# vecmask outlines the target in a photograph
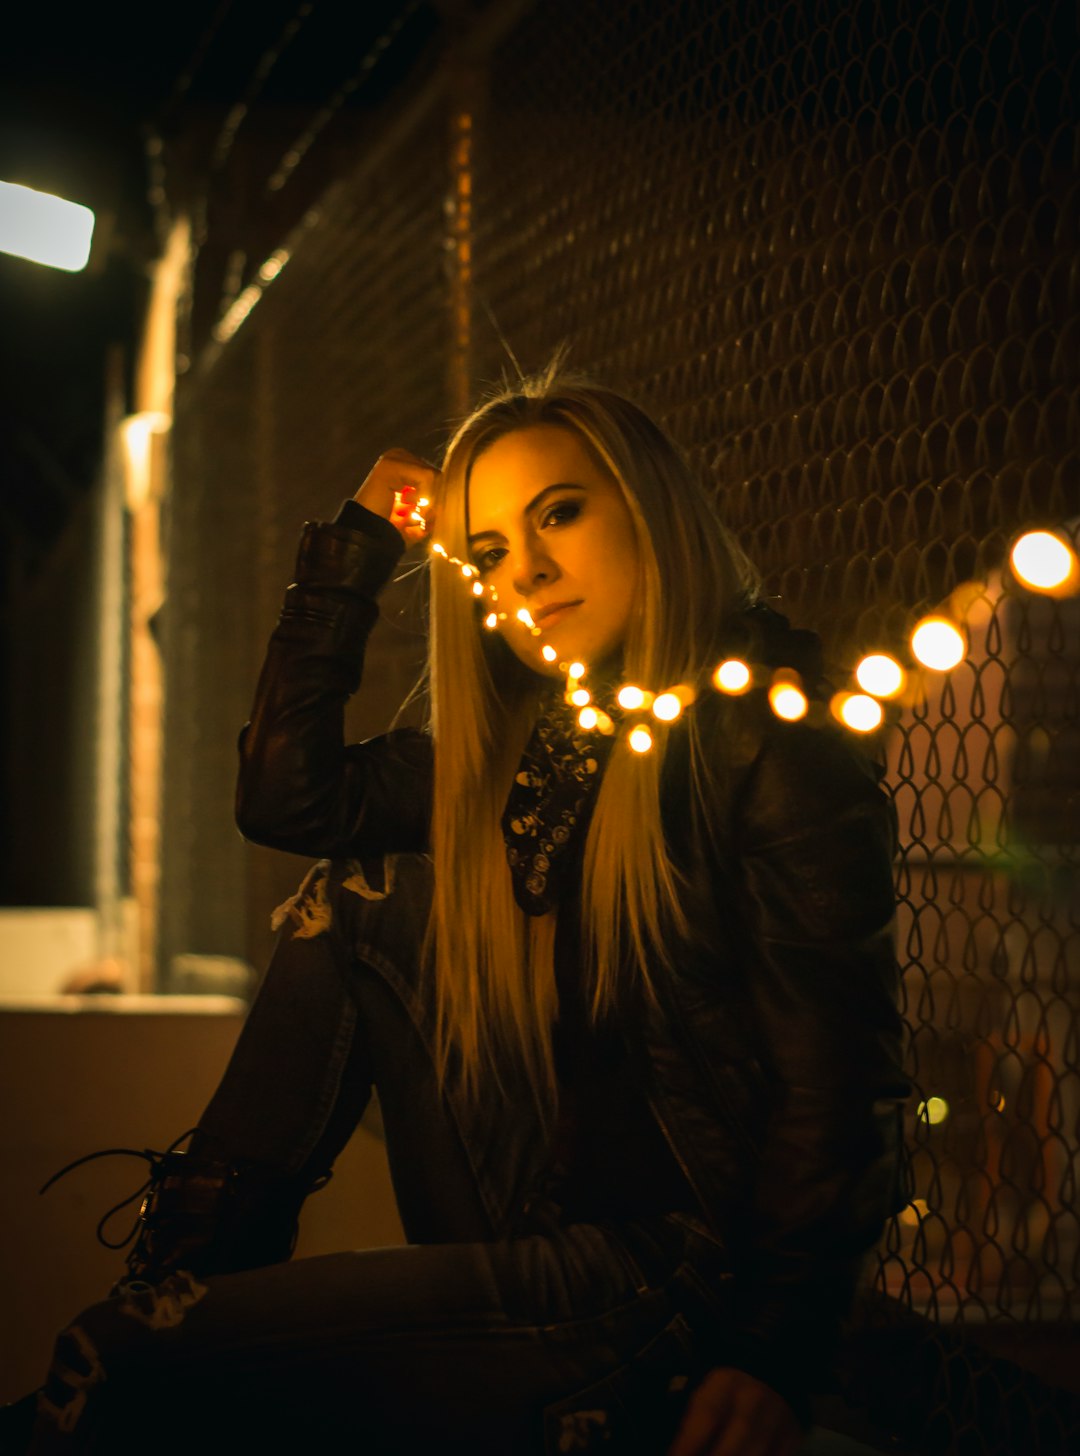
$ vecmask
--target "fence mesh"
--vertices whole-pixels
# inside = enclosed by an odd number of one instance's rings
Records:
[[[904,842],[897,867],[904,1011],[910,1035],[912,1204],[891,1225],[878,1257],[877,1286],[940,1323],[1075,1321],[1080,1255],[1080,1057],[1077,863],[1080,828],[1080,600],[1036,597],[1018,587],[1005,558],[1018,528],[1043,524],[1076,536],[1080,510],[1080,150],[1076,9],[1068,3],[733,4],[709,0],[549,0],[541,6],[488,6],[466,69],[447,43],[446,65],[426,82],[432,98],[380,157],[339,173],[288,264],[239,332],[183,384],[174,482],[166,877],[180,889],[162,938],[165,950],[242,948],[238,900],[250,902],[249,953],[266,953],[262,916],[297,868],[241,847],[228,825],[234,740],[303,518],[329,514],[381,448],[397,442],[431,454],[466,395],[569,342],[571,362],[641,398],[686,448],[785,614],[822,632],[838,686],[867,648],[903,651],[914,621],[943,604],[966,629],[968,656],[950,675],[923,674],[890,713],[884,745]],[[419,586],[414,576],[392,589],[372,654],[362,733],[385,728],[420,662]],[[969,1449],[963,1419],[944,1405],[942,1449]],[[383,104],[390,122],[416,101],[393,93]],[[1001,1433],[969,1448],[1006,1450]]]

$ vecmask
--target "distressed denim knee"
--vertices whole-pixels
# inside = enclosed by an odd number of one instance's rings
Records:
[[[46,1381],[38,1397],[38,1422],[31,1451],[51,1451],[57,1437],[76,1439],[78,1449],[88,1445],[91,1431],[99,1425],[109,1398],[124,1399],[124,1376],[153,1363],[155,1334],[182,1326],[189,1310],[206,1296],[207,1286],[182,1270],[153,1287],[127,1288],[120,1295],[88,1307],[58,1335]],[[161,1358],[169,1358],[163,1348]]]
[[[329,889],[338,882],[342,888],[370,901],[386,900],[394,893],[397,855],[389,854],[377,859],[364,861],[357,859],[338,861],[323,858],[313,865],[296,891],[272,912],[270,924],[273,931],[278,931],[288,920],[293,923],[292,939],[312,938],[330,929],[334,921]]]

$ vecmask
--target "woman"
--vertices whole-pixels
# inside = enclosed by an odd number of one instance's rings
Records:
[[[318,1435],[360,1451],[664,1451],[676,1456],[788,1456],[798,1448],[867,1252],[897,1201],[900,1026],[891,938],[894,822],[872,766],[825,714],[796,724],[776,719],[759,684],[795,671],[813,700],[825,691],[816,641],[755,600],[750,571],[670,441],[632,402],[554,369],[484,402],[451,441],[440,473],[402,450],[385,453],[334,524],[308,524],[242,739],[236,817],[247,838],[320,860],[277,918],[284,931],[227,1073],[187,1150],[160,1157],[127,1280],[62,1335],[37,1422],[34,1451],[133,1448],[165,1404],[174,1445],[286,1433],[312,1450]],[[407,545],[432,537],[431,497],[439,514],[431,558],[430,733],[404,729],[345,747],[342,707],[358,686],[377,597]],[[325,1178],[377,1086],[407,1247],[288,1262],[302,1198]],[[616,700],[620,685],[678,690],[686,709],[669,725]],[[716,662],[736,652],[752,664],[759,687],[728,697],[709,686]],[[652,751],[636,752],[629,733],[649,720]],[[567,698],[587,690],[596,724]]]

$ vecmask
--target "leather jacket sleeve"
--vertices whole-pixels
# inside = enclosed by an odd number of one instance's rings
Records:
[[[388,852],[423,851],[428,848],[432,763],[430,737],[415,729],[400,729],[352,746],[344,743],[344,705],[360,685],[367,639],[379,613],[375,599],[399,561],[404,545],[394,526],[351,502],[335,523],[307,523],[300,542],[294,582],[287,589],[279,621],[271,638],[258,682],[251,717],[240,734],[235,813],[244,837],[276,849],[321,858],[377,856]]]
[[[910,1090],[901,1070],[902,1022],[897,1008],[898,974],[893,944],[894,896],[891,866],[896,844],[895,810],[878,785],[880,771],[836,728],[774,722],[762,728],[759,746],[733,796],[731,861],[746,952],[745,977],[762,1060],[764,1113],[753,1117],[745,1189],[721,1218],[735,1277],[727,1288],[725,1333],[714,1361],[744,1368],[784,1394],[805,1422],[810,1392],[825,1387],[865,1256],[879,1238],[886,1219],[900,1204],[901,1102]]]

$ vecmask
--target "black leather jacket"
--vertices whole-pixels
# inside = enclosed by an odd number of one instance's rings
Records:
[[[716,799],[701,816],[690,812],[685,730],[673,728],[664,769],[662,806],[669,851],[689,880],[690,941],[679,947],[676,975],[662,978],[662,1007],[645,1025],[652,1110],[700,1205],[700,1253],[689,1276],[714,1323],[708,1363],[737,1365],[776,1387],[803,1413],[806,1393],[823,1383],[864,1255],[880,1237],[886,1216],[900,1206],[901,1103],[910,1090],[901,1070],[901,1021],[896,1008],[898,977],[893,948],[895,818],[876,769],[843,729],[777,720],[758,692],[737,699],[707,693],[694,708],[710,759],[719,769]],[[360,684],[366,640],[378,614],[375,599],[401,557],[401,539],[390,524],[349,502],[336,524],[308,523],[242,740],[236,814],[243,835],[265,845],[322,858],[360,858],[428,849],[432,754],[428,736],[407,728],[349,747],[344,743],[343,706]],[[528,1171],[509,1145],[493,1159],[488,1188],[494,1233],[504,1232]],[[793,633],[778,615],[760,607],[754,615],[758,650],[768,662],[807,666],[808,633]]]

